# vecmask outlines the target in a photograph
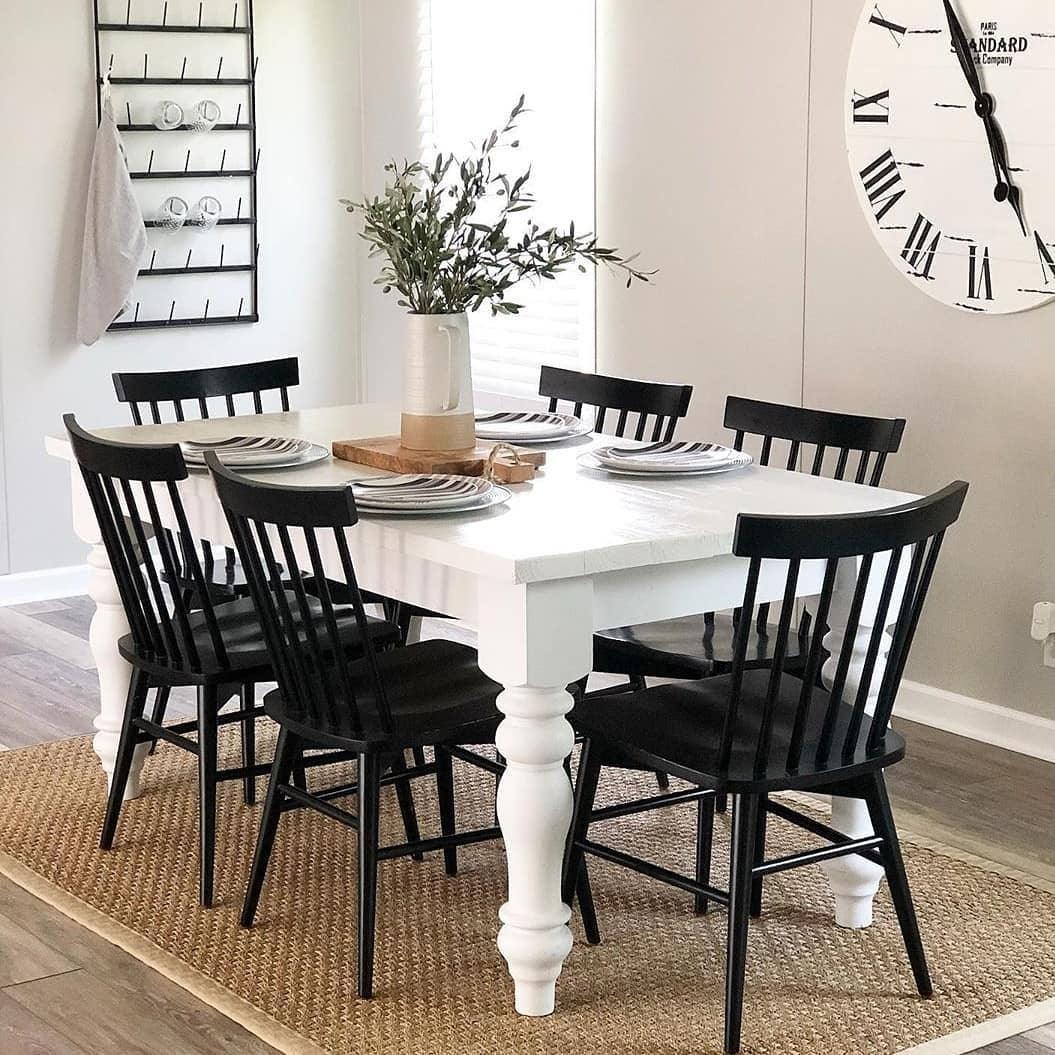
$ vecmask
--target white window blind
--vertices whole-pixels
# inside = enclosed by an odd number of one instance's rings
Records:
[[[515,176],[531,164],[530,184],[538,204],[528,214],[543,227],[564,226],[574,219],[577,231],[593,231],[595,211],[594,190],[595,0],[425,0],[421,0],[420,22],[421,90],[421,149],[426,159],[438,150],[465,153],[493,128],[500,128],[519,96],[524,93],[529,112],[523,115],[518,128],[519,149],[502,152],[499,163]],[[595,277],[591,266],[584,275],[574,267],[553,281],[525,282],[506,296],[525,307],[519,315],[493,317],[486,306],[470,318],[475,389],[485,398],[489,393],[518,398],[537,397],[539,368],[543,363],[592,370],[595,363]]]

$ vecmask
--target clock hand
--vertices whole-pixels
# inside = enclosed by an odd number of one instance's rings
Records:
[[[1021,204],[1021,192],[1012,180],[1003,137],[994,116],[995,102],[992,96],[983,90],[979,74],[970,51],[970,46],[961,24],[949,0],[943,0],[954,49],[961,67],[975,100],[975,112],[982,120],[986,133],[997,183],[994,189],[994,197],[998,202],[1009,201],[1022,228],[1024,235],[1028,235]]]
[[[969,43],[957,16],[949,0],[943,0],[955,52],[969,86],[970,86],[976,102],[984,95],[978,72],[970,52]]]
[[[1023,234],[1028,237],[1028,232],[1021,205],[1021,192],[1012,180],[1006,152],[1006,146],[1001,132],[990,111],[983,119],[997,171],[997,184],[994,190],[994,196],[999,203],[1006,200],[1010,203],[1019,221]]]

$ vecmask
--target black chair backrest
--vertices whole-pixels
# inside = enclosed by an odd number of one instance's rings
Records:
[[[851,454],[858,454],[854,482],[879,486],[888,455],[898,451],[906,423],[904,419],[885,419],[821,411],[730,396],[726,404],[724,427],[735,431],[734,448],[742,451],[746,434],[762,437],[759,465],[770,465],[774,440],[789,441],[785,468],[792,471],[798,467],[803,446],[814,447],[812,459],[808,461],[810,475],[822,475],[826,453],[830,450],[838,452],[832,478],[844,480]],[[869,476],[869,462],[874,454],[875,459]]]
[[[182,561],[173,544],[172,527],[180,538],[190,538],[187,520],[178,484],[187,478],[187,470],[179,445],[152,446],[120,443],[102,439],[82,430],[71,413],[63,419],[95,513],[138,654],[159,664],[193,672],[228,669],[228,659],[203,570],[193,547],[186,547]],[[180,584],[191,587],[198,597],[194,613]],[[173,518],[165,522],[162,509]]]
[[[608,412],[618,412],[618,418],[611,433],[618,437],[626,437],[630,414],[638,415],[633,439],[668,442],[673,438],[677,421],[687,414],[693,390],[692,386],[657,383],[580,372],[543,365],[540,376],[539,394],[549,398],[549,412],[557,412],[559,401],[572,403],[574,416],[580,416],[584,405],[595,408],[594,432],[603,432]],[[648,420],[651,415],[655,419],[648,435]]]
[[[969,485],[956,481],[935,494],[901,506],[863,514],[811,517],[789,517],[741,514],[738,519],[732,552],[750,561],[742,609],[753,612],[763,560],[788,561],[788,569],[762,721],[746,733],[753,739],[754,772],[759,776],[784,763],[772,756],[776,749],[786,751],[787,772],[795,773],[804,757],[823,765],[834,755],[845,761],[876,752],[885,734],[946,529],[957,520]],[[794,615],[798,579],[804,562],[825,561],[814,629],[808,640],[806,667],[800,678],[784,674],[784,660]],[[722,736],[721,763],[728,767],[734,744],[742,752],[745,732],[737,728],[749,639],[750,618],[739,621],[734,648],[731,699]],[[848,722],[842,705],[852,658],[861,651],[851,646],[858,634],[873,568],[882,575],[882,584],[866,626],[872,626],[853,698],[845,701],[851,709]],[[823,642],[830,627],[840,632],[844,642],[831,681],[824,713],[810,713],[825,653]],[[772,736],[784,678],[789,678],[797,703],[791,726],[788,742],[775,746]],[[852,599],[845,615],[831,609],[840,564],[856,573]],[[892,639],[871,719],[866,719],[865,710],[877,671],[882,638],[889,626]]]
[[[351,486],[307,488],[253,482],[227,469],[211,452],[206,456],[264,632],[275,675],[286,702],[313,721],[348,728],[352,735],[375,736],[391,732],[392,720],[349,550],[346,530],[358,522]],[[351,604],[359,629],[369,675],[366,692],[357,693],[350,677],[330,587],[335,581],[341,588],[341,604]],[[323,563],[323,547],[340,565],[340,575]],[[317,585],[317,596],[310,599],[303,585],[306,575]]]
[[[278,391],[281,411],[290,410],[288,389],[299,384],[299,363],[296,357],[275,360],[210,368],[144,373],[116,372],[112,375],[118,401],[129,404],[135,425],[144,424],[142,404],[149,408],[151,423],[160,424],[165,420],[184,421],[187,416],[186,402],[201,419],[249,412],[236,403],[235,396],[252,395],[252,413],[264,413],[263,394]],[[223,401],[210,405],[209,400]]]

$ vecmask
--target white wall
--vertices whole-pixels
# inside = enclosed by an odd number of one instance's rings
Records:
[[[888,484],[922,493],[958,477],[973,482],[963,517],[949,537],[910,666],[909,678],[966,696],[1045,717],[1055,717],[1053,682],[1027,632],[1032,601],[1055,595],[1055,478],[1055,436],[1050,427],[1055,361],[1049,353],[1055,307],[1015,317],[975,317],[943,307],[911,287],[889,264],[857,207],[843,145],[844,72],[861,3],[833,0],[797,4],[705,5],[693,0],[598,0],[598,227],[605,240],[638,249],[661,271],[654,290],[626,291],[602,279],[599,291],[598,354],[601,368],[695,383],[693,431],[721,436],[721,406],[731,392],[859,413],[902,415],[909,421],[902,453],[889,462]]]
[[[353,400],[358,392],[358,278],[354,228],[336,198],[360,193],[361,152],[358,3],[349,0],[256,0],[256,45],[260,60],[257,96],[261,169],[259,178],[260,324],[106,335],[91,349],[77,345],[74,335],[85,193],[95,119],[93,39],[90,4],[55,0],[9,0],[0,41],[0,89],[7,101],[0,111],[2,227],[0,231],[0,411],[7,499],[7,543],[0,552],[0,569],[15,572],[82,563],[85,553],[73,534],[69,514],[67,468],[44,455],[43,435],[61,430],[61,414],[72,409],[87,426],[125,422],[126,410],[116,405],[109,373],[117,369],[168,369],[290,355],[301,358],[302,386],[294,398],[301,404],[331,404]],[[135,0],[146,18],[150,0]]]

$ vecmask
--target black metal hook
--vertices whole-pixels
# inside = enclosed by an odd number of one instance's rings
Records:
[[[148,173],[152,171],[152,167],[154,159],[155,152],[153,147],[150,152],[150,155],[147,168]]]
[[[241,214],[243,200],[242,196],[239,196],[237,205],[236,214],[236,219],[241,219]]]
[[[171,303],[170,311],[168,321],[171,322],[174,316],[176,302],[174,298]]]
[[[139,317],[140,306],[140,302],[138,300],[136,303],[133,321],[138,321]]]
[[[190,161],[191,155],[191,151],[189,147],[186,153],[184,173],[185,172],[189,171]]]
[[[221,77],[221,73],[223,65],[224,58],[222,55],[219,60],[215,80],[219,81]]]
[[[184,80],[187,66],[187,56],[184,56],[180,75],[180,79]]]
[[[190,267],[193,250],[192,248],[188,250],[184,267],[188,268]]]
[[[199,10],[197,26],[200,28],[202,24],[203,10],[203,2],[199,2]]]
[[[226,156],[227,151],[225,147],[222,153],[221,161],[219,167],[219,171],[223,172],[225,166]]]
[[[219,260],[219,266],[222,268],[224,264],[225,247],[225,243],[221,243],[220,253]]]
[[[204,312],[202,318],[207,320],[208,316],[210,303],[210,298],[206,298],[205,307]]]
[[[244,296],[242,296],[239,301],[239,305],[237,315],[236,317],[241,317],[243,311],[244,303]]]
[[[132,0],[127,0],[126,11],[126,25],[131,24],[131,6]]]
[[[232,27],[237,27],[238,21],[238,5],[237,1],[234,5],[234,8],[232,22]]]
[[[168,0],[165,0],[163,11],[162,25],[164,28],[167,24]]]
[[[153,270],[155,266],[156,257],[158,249],[154,248],[151,254],[150,264],[148,270]]]
[[[149,57],[148,53],[144,53],[143,79],[146,80],[148,79],[148,65]]]

